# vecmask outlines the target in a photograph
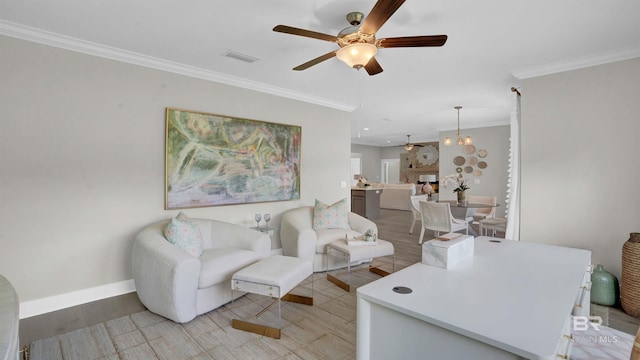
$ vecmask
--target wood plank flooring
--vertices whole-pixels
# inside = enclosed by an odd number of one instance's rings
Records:
[[[282,322],[282,339],[276,340],[231,328],[231,318],[246,318],[256,313],[270,302],[270,298],[251,294],[197,318],[186,324],[177,324],[144,310],[135,294],[109,299],[27,319],[21,320],[21,345],[30,344],[31,359],[228,359],[355,359],[356,313],[356,288],[380,277],[369,271],[369,263],[351,268],[351,291],[347,292],[326,280],[326,273],[314,273],[314,306],[283,302],[281,306]],[[411,212],[382,209],[380,218],[375,220],[379,227],[379,238],[393,242],[396,252],[395,269],[399,270],[421,260],[421,247],[417,244],[418,231],[408,235]],[[372,264],[386,271],[392,271],[392,256],[376,258]],[[261,316],[259,320],[273,325],[277,321],[277,306]],[[307,278],[294,292],[311,293],[311,278]],[[346,279],[346,269],[331,274]]]
[[[21,321],[21,344],[30,344],[31,359],[169,359],[173,360],[188,359],[355,359],[356,331],[356,289],[380,277],[368,270],[369,263],[351,268],[351,290],[347,292],[327,280],[324,273],[313,274],[314,306],[281,302],[282,325],[281,339],[273,339],[231,328],[231,319],[248,319],[271,302],[271,298],[250,294],[197,318],[186,324],[177,324],[145,310],[134,294],[71,308]],[[421,248],[418,242],[420,227],[418,222],[413,234],[408,233],[411,222],[411,212],[381,209],[380,218],[375,220],[379,230],[379,238],[393,242],[395,249],[395,269],[399,270],[421,260]],[[257,320],[272,325],[277,323],[277,305]],[[372,264],[391,272],[392,256],[376,258]],[[295,289],[294,293],[308,296],[311,292],[311,276]],[[346,279],[346,270],[331,272],[336,276]],[[428,232],[424,239],[430,239],[433,234]],[[637,323],[637,318],[625,323]]]

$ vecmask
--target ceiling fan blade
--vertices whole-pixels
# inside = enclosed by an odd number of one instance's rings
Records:
[[[446,43],[447,39],[447,35],[433,35],[429,36],[421,36],[403,37],[399,37],[379,39],[377,43],[380,48],[387,48],[410,47],[433,47],[442,46]]]
[[[311,60],[296,67],[292,69],[298,71],[304,70],[310,67],[329,59],[335,57],[337,51],[333,51],[328,53]]]
[[[376,33],[382,26],[406,0],[378,0],[361,25],[360,30],[363,33],[371,35]]]
[[[364,67],[368,74],[371,76],[381,73],[383,70],[382,68],[375,58],[376,57],[372,57],[370,60]]]
[[[273,31],[278,32],[301,36],[323,40],[331,42],[337,42],[337,37],[335,36],[317,32],[288,26],[284,25],[278,25],[273,28]]]

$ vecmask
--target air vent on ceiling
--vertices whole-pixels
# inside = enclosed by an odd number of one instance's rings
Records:
[[[223,55],[230,58],[231,58],[249,63],[252,63],[258,60],[258,58],[245,54],[233,50],[229,50]]]

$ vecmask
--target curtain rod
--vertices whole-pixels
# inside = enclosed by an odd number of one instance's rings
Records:
[[[521,96],[521,94],[518,90],[517,88],[513,87],[511,87],[511,91],[514,92],[516,92],[518,96]]]

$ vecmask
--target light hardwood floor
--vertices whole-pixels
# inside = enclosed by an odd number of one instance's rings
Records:
[[[356,288],[380,277],[368,271],[368,263],[354,268],[351,275],[352,288],[349,293],[327,281],[324,273],[314,274],[314,307],[282,302],[282,339],[276,340],[230,328],[231,318],[244,318],[259,311],[270,299],[251,294],[209,313],[200,316],[187,324],[177,324],[146,311],[134,293],[62,310],[52,313],[21,320],[20,325],[21,345],[30,345],[31,359],[174,359],[232,359],[241,358],[272,359],[355,359],[356,313]],[[396,271],[421,260],[421,248],[418,242],[420,228],[418,223],[412,235],[408,233],[411,222],[411,212],[381,209],[380,218],[374,220],[379,228],[379,237],[394,243]],[[610,325],[623,324],[619,330],[636,333],[638,320],[616,311],[617,320]],[[382,257],[373,262],[386,270],[391,271],[391,257]],[[261,317],[271,324],[277,319],[277,306]],[[307,295],[311,290],[311,277],[295,290]],[[431,233],[427,232],[425,239],[431,238]],[[337,273],[344,278],[345,272]]]

